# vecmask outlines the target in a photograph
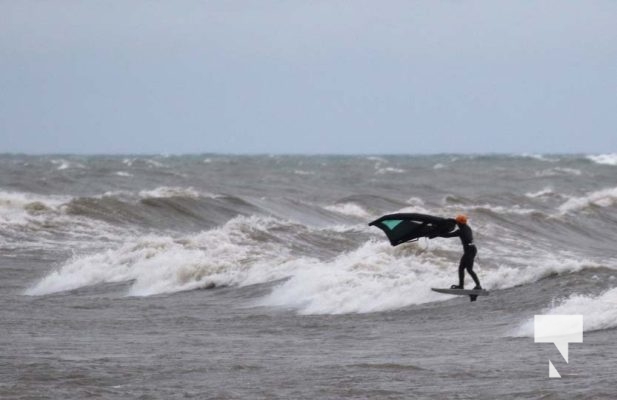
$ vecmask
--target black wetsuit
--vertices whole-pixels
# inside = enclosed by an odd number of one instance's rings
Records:
[[[473,236],[471,228],[466,224],[458,224],[458,229],[450,233],[439,235],[442,237],[459,237],[463,246],[464,253],[460,260],[459,268],[458,272],[459,276],[459,285],[462,289],[464,285],[464,272],[467,271],[474,281],[477,287],[481,287],[479,279],[473,270],[474,259],[477,253],[476,247],[473,243]]]

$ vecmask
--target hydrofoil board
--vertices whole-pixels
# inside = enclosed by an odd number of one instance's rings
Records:
[[[489,292],[488,291],[483,289],[476,290],[470,289],[472,290],[460,289],[433,288],[430,290],[432,290],[439,293],[457,295],[467,295],[484,296],[488,296]]]

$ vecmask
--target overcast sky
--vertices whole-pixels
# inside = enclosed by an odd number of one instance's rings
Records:
[[[64,1],[0,0],[0,152],[40,153],[429,153],[454,152],[559,153],[563,152],[606,153],[617,152],[617,0],[546,1],[412,1],[310,0],[206,1]]]

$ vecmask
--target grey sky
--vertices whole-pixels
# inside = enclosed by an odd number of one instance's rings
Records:
[[[617,1],[318,1],[54,1],[0,0],[0,152],[155,153],[219,152],[234,153],[288,153],[587,152],[596,153],[617,152]]]

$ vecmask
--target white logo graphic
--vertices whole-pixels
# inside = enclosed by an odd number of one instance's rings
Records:
[[[583,343],[583,315],[535,315],[534,322],[535,343],[548,343],[553,342],[567,363],[568,361],[568,343]],[[550,360],[549,361],[549,378],[562,378]]]

